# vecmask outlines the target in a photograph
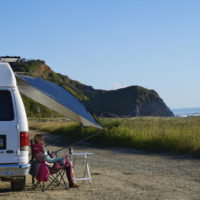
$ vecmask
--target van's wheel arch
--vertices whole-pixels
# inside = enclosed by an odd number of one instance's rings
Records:
[[[24,190],[26,183],[26,176],[21,176],[23,177],[19,177],[15,180],[11,181],[11,190],[14,191],[19,191]]]

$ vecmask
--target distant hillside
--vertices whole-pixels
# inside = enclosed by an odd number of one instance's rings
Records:
[[[70,79],[69,77],[55,72],[41,60],[31,60],[21,59],[19,63],[12,64],[13,71],[17,72],[22,73],[22,72],[28,75],[40,77],[53,82],[63,87],[70,92],[80,100],[84,102],[88,109],[94,114],[98,116],[105,116],[109,117],[116,116],[122,117],[143,116],[173,116],[173,114],[156,92],[153,90],[149,90],[139,86],[132,86],[116,90],[107,91],[105,90],[97,90],[90,86],[85,85],[77,81]],[[23,96],[23,100],[29,117],[33,117],[38,115],[36,111],[37,103],[28,98]],[[51,111],[43,106],[41,106],[42,110],[41,115],[43,117],[56,116],[60,115]]]

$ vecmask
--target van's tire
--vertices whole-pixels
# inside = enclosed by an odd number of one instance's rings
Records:
[[[11,181],[11,190],[14,191],[20,191],[24,190],[26,183],[26,177],[24,176],[22,177],[20,177],[13,181]]]

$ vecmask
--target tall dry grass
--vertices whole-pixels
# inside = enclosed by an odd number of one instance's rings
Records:
[[[150,151],[159,152],[187,153],[200,155],[200,117],[174,118],[148,117],[138,117],[136,118],[116,118],[112,119],[108,118],[100,119],[101,124],[104,126],[105,130],[104,132],[91,140],[92,143],[103,146],[111,146],[130,147],[140,149],[145,149]],[[79,139],[86,137],[93,134],[97,131],[95,128],[84,128],[77,124],[72,122],[68,122],[64,123],[60,122],[45,122],[39,124],[32,124],[31,127],[41,129],[39,130],[45,131],[64,134],[67,136],[73,137]]]

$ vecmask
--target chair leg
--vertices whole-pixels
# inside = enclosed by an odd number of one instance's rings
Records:
[[[60,176],[60,184],[67,188],[67,185],[64,179],[65,171],[66,170],[61,170],[63,171],[59,172]]]
[[[66,170],[61,170],[59,171],[55,174],[51,174],[49,177],[49,178],[51,182],[48,186],[48,188],[51,184],[56,183],[57,186],[61,185],[65,187],[66,189],[67,187],[67,185],[64,179],[65,171]]]
[[[46,182],[41,182],[38,180],[33,176],[32,177],[32,183],[33,187],[32,185],[33,191],[39,184],[39,186],[42,191],[43,192],[49,188],[52,184],[56,184],[57,186],[62,185],[66,190],[68,187],[65,180],[64,179],[65,174],[65,170],[59,170],[58,172],[54,174],[50,174],[48,178],[48,182],[44,183]]]
[[[38,179],[36,182],[36,179],[33,175],[32,178],[32,189],[35,190],[39,183]]]
[[[33,175],[32,178],[32,188],[35,189],[35,179]]]
[[[49,181],[51,182],[47,185],[46,189],[48,189],[54,182],[55,180],[56,182],[56,178],[54,176],[50,177],[52,176],[49,176]],[[52,177],[53,177],[53,178],[52,179]]]
[[[45,190],[45,182],[39,182],[40,187],[43,193]]]

